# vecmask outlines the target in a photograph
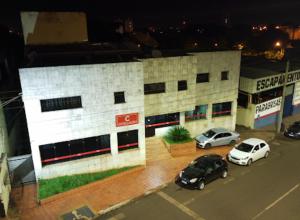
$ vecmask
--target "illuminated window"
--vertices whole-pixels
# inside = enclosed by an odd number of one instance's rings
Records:
[[[191,111],[186,111],[185,114],[185,121],[190,121],[202,119],[206,119],[207,115],[206,116],[207,112],[208,105],[198,105],[200,106],[195,106],[195,109]]]
[[[213,104],[212,109],[212,117],[218,117],[222,116],[231,115],[231,104],[232,106],[231,102],[225,102],[223,103],[219,103]]]

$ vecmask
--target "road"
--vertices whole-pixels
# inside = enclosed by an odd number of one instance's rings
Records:
[[[132,202],[120,208],[99,217],[97,219],[102,220],[106,219],[111,220],[162,220],[190,220],[194,219],[201,220],[248,220],[280,220],[284,219],[295,220],[300,220],[300,140],[293,140],[282,137],[278,137],[270,143],[271,153],[267,159],[262,159],[253,163],[250,167],[244,167],[229,163],[229,176],[225,179],[219,179],[207,185],[204,191],[184,189],[171,182],[167,187],[159,191]]]

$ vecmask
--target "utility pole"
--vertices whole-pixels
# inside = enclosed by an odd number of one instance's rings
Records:
[[[289,60],[287,60],[285,73],[284,76],[284,82],[283,87],[282,98],[280,107],[280,111],[278,117],[276,131],[278,133],[280,133],[283,116],[283,113],[285,100],[286,86],[288,73],[289,71]]]

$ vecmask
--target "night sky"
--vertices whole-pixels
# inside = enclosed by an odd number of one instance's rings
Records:
[[[188,0],[184,0],[180,1],[176,0],[171,1],[163,0],[138,1],[134,0],[111,1],[97,0],[54,0],[50,1],[34,0],[20,0],[18,1],[11,1],[5,6],[2,5],[0,9],[0,24],[16,27],[17,29],[20,27],[19,18],[19,11],[84,11],[94,18],[105,21],[109,21],[115,18],[122,17],[130,17],[134,19],[135,24],[140,26],[152,24],[153,25],[176,25],[183,19],[201,24],[201,23],[220,22],[222,18],[229,17],[232,24],[241,23],[246,23],[250,24],[257,23],[276,23],[283,24],[287,23],[296,24],[300,24],[300,0],[253,0],[249,1],[237,0],[214,0],[204,1],[200,0],[196,1]]]

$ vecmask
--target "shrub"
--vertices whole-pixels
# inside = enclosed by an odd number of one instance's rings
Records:
[[[188,130],[185,128],[181,126],[176,126],[170,129],[165,137],[166,141],[167,139],[170,143],[170,141],[175,143],[182,142],[190,141],[192,139]]]

